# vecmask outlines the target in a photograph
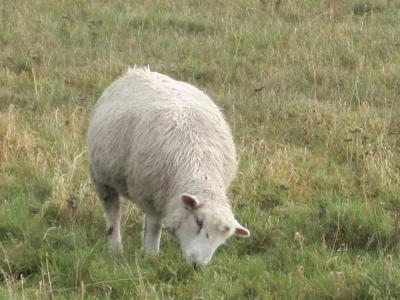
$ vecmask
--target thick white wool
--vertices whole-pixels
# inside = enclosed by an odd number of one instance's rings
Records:
[[[211,213],[213,224],[224,224],[231,225],[230,234],[234,225],[238,224],[234,218],[226,196],[227,189],[235,174],[237,166],[236,154],[231,131],[220,110],[208,96],[190,84],[175,80],[146,68],[129,68],[126,74],[112,83],[102,94],[94,108],[89,126],[88,139],[88,152],[91,177],[100,197],[111,190],[134,202],[149,216],[153,216],[150,223],[157,224],[159,218],[166,227],[176,228],[189,216],[181,200],[182,193],[195,196]],[[108,223],[118,225],[119,220],[110,214]],[[116,212],[120,207],[115,203]],[[119,241],[119,236],[114,240]]]

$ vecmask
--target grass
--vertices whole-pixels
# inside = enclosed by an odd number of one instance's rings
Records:
[[[400,299],[400,118],[400,26],[400,3],[394,0],[256,1],[79,1],[17,1],[4,3],[1,8],[0,72],[0,299],[292,299]],[[126,203],[123,219],[124,255],[112,256],[107,253],[104,221],[101,209],[88,179],[85,137],[90,110],[104,88],[131,65],[150,65],[152,69],[192,83],[209,93],[222,108],[233,129],[240,159],[240,169],[229,194],[239,219],[251,229],[252,237],[246,240],[231,240],[217,252],[211,264],[202,270],[194,270],[181,260],[178,244],[163,235],[161,255],[146,259],[140,251],[142,215],[134,206]]]

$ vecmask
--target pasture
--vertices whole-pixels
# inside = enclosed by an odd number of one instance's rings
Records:
[[[195,0],[137,1],[84,1],[1,1],[0,68],[0,299],[400,299],[400,2],[396,0],[279,0],[199,1]],[[229,194],[236,216],[253,233],[249,239],[231,239],[218,250],[207,268],[196,270],[182,260],[178,243],[163,233],[160,255],[154,258],[144,257],[141,250],[142,213],[130,203],[125,203],[122,225],[124,254],[113,256],[108,253],[103,214],[88,177],[86,150],[86,132],[91,108],[106,86],[133,65],[149,65],[151,69],[191,83],[208,93],[221,108],[233,131],[241,165]]]

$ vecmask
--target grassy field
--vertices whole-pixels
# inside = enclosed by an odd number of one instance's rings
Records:
[[[198,0],[138,1],[7,1],[3,0],[0,9],[0,299],[344,299],[400,299],[400,0],[324,0],[202,1]],[[151,69],[194,84],[207,92],[222,108],[233,129],[241,164],[229,195],[238,217],[252,231],[252,237],[244,240],[232,239],[216,253],[211,265],[198,271],[183,262],[177,243],[165,234],[162,238],[161,253],[157,258],[145,258],[141,252],[142,214],[131,204],[126,202],[123,218],[124,255],[114,256],[107,253],[105,227],[101,208],[88,179],[85,138],[90,110],[104,88],[131,65],[150,65]]]

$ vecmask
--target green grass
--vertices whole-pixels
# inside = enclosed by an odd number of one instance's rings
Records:
[[[0,72],[0,299],[369,299],[400,299],[400,25],[400,2],[396,0],[256,1],[24,1],[5,1],[1,7]],[[163,236],[160,256],[145,258],[141,251],[142,214],[132,205],[126,202],[123,220],[124,255],[114,256],[107,253],[104,220],[100,206],[88,179],[85,137],[90,110],[104,88],[131,65],[149,65],[152,69],[192,83],[209,93],[222,108],[233,129],[240,159],[240,169],[229,194],[238,217],[253,233],[249,240],[231,240],[218,250],[209,266],[197,271],[182,261],[178,244],[167,236]]]

